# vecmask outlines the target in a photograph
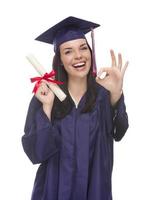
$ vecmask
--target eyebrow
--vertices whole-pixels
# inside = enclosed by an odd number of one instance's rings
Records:
[[[73,48],[71,47],[67,47],[62,50],[69,50]],[[87,43],[84,43],[79,46],[82,47],[86,45],[87,47]]]
[[[87,43],[84,43],[79,46],[81,47],[86,45],[87,47]]]

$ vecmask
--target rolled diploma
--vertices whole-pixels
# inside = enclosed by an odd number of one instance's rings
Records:
[[[46,71],[42,66],[37,60],[34,56],[35,55],[30,54],[26,56],[27,59],[32,65],[38,73],[42,76],[46,73]],[[53,92],[59,99],[61,101],[62,101],[66,98],[66,94],[62,91],[58,85],[54,83],[48,83],[48,85]]]

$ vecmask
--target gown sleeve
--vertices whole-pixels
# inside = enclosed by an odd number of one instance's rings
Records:
[[[126,108],[124,100],[124,95],[122,94],[120,98],[115,107],[111,107],[112,115],[112,119],[113,132],[112,130],[113,137],[115,140],[116,141],[120,141],[122,139],[126,132],[129,126],[128,121],[128,116],[126,110]]]
[[[35,96],[34,96],[31,101],[29,106],[24,129],[25,134],[22,137],[22,142],[23,148],[25,152],[33,164],[37,164],[45,161],[57,152],[58,152],[57,136],[59,135],[58,129],[54,126],[53,126],[46,115],[43,110],[42,105]]]

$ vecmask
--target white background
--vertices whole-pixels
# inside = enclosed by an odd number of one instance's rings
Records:
[[[0,69],[0,131],[0,199],[7,200],[29,200],[31,195],[35,174],[38,166],[32,164],[28,159],[24,153],[21,145],[21,141],[28,104],[31,98],[33,85],[30,83],[29,78],[38,75],[27,61],[25,57],[28,53],[34,53],[47,70],[50,71],[53,54],[53,48],[49,45],[35,41],[34,38],[62,19],[71,15],[102,24],[100,28],[96,29],[95,34],[97,63],[98,67],[105,66],[110,66],[110,58],[109,51],[112,47],[116,53],[121,52],[123,55],[124,61],[129,60],[130,63],[125,76],[124,85],[125,98],[129,117],[130,127],[121,143],[115,143],[114,152],[115,150],[113,177],[113,192],[114,200],[145,200],[150,199],[149,189],[150,171],[150,143],[149,118],[150,112],[149,101],[149,90],[150,82],[149,78],[150,58],[150,24],[149,20],[150,18],[148,0],[139,0],[135,1],[127,0],[103,0],[93,0],[89,1],[77,0],[60,1],[56,0],[51,1],[37,0],[16,0],[12,1],[4,0],[0,6],[0,60],[1,64]]]

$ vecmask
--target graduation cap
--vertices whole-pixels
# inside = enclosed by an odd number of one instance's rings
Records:
[[[92,42],[93,60],[93,73],[96,73],[95,51],[93,29],[100,26],[100,25],[95,23],[78,18],[70,16],[71,17],[66,18],[50,28],[46,31],[40,35],[34,40],[36,40],[54,45],[54,51],[56,52],[61,44],[68,41],[76,39],[84,38],[85,40],[85,34],[91,31],[92,31]]]

